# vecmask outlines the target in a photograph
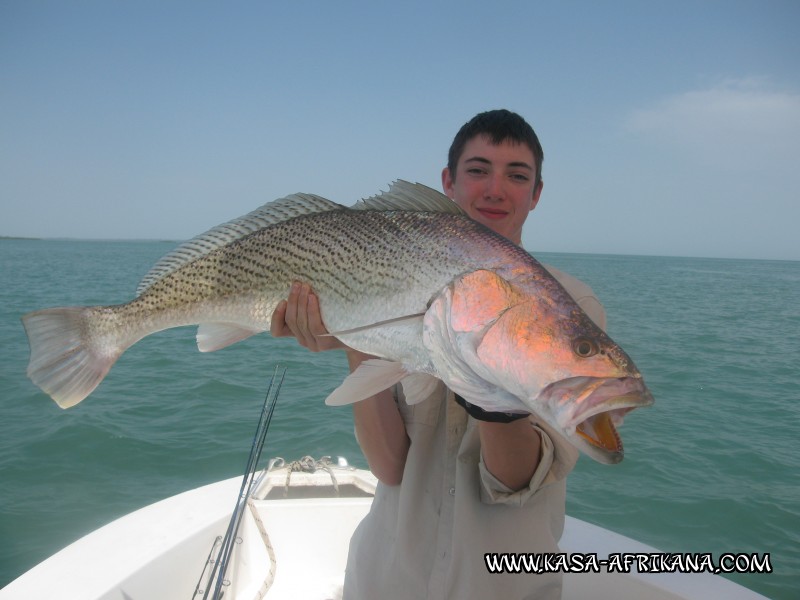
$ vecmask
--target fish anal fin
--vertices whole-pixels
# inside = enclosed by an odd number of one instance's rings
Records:
[[[202,352],[210,352],[218,350],[248,338],[262,331],[231,323],[204,323],[199,325],[196,337],[198,349]]]
[[[370,397],[389,388],[408,375],[408,373],[401,363],[382,359],[368,359],[360,364],[358,368],[345,379],[340,386],[333,391],[326,399],[326,404],[332,406],[340,406],[353,403]]]

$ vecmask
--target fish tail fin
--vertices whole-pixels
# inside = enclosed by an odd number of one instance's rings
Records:
[[[101,343],[99,338],[90,334],[94,310],[90,307],[64,307],[43,310],[27,314],[22,319],[28,338],[31,353],[27,373],[32,382],[49,395],[62,408],[68,408],[80,402],[96,388],[125,349],[106,343]]]

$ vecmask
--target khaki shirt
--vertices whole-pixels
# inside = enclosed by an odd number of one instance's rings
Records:
[[[409,406],[398,386],[397,401],[410,441],[402,482],[399,486],[378,485],[371,510],[357,528],[350,542],[343,600],[495,599],[561,598],[561,574],[491,574],[486,567],[484,553],[533,553],[558,552],[557,543],[563,531],[565,515],[566,477],[577,461],[579,451],[533,415],[530,423],[541,435],[541,461],[528,486],[514,492],[489,473],[482,460],[477,424],[453,399],[453,394],[442,383],[427,399]],[[605,328],[605,313],[589,287],[577,279],[547,267],[597,324]]]

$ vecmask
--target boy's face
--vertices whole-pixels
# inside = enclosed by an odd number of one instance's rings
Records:
[[[442,171],[442,182],[445,193],[465,210],[469,216],[517,244],[521,244],[522,227],[530,211],[536,206],[543,186],[535,187],[536,163],[531,149],[526,145],[507,141],[497,145],[491,144],[486,136],[477,136],[467,142],[457,164],[455,180],[447,167]]]

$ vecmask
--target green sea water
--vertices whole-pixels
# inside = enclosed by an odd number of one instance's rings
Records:
[[[0,587],[76,538],[134,509],[176,493],[242,472],[269,379],[277,363],[288,367],[263,456],[341,455],[357,466],[366,466],[352,433],[351,409],[325,407],[323,400],[348,372],[341,352],[307,353],[292,342],[261,335],[212,354],[197,353],[193,328],[179,328],[147,337],[124,354],[98,389],[84,403],[64,412],[24,377],[29,351],[19,316],[44,307],[121,303],[131,299],[141,276],[175,243],[0,240]],[[773,599],[797,598],[800,582],[800,385],[800,262],[533,253],[539,258],[588,282],[607,308],[610,334],[636,361],[656,399],[655,406],[630,413],[621,429],[627,456],[620,465],[606,466],[582,457],[568,482],[568,513],[670,552],[769,553],[773,574],[735,574],[726,576]]]

